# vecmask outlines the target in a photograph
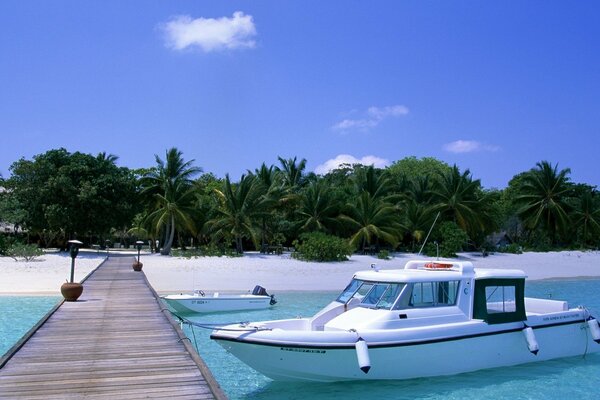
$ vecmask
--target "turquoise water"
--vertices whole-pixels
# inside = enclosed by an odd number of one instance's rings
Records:
[[[252,370],[209,339],[210,330],[184,328],[192,342],[197,342],[199,352],[230,399],[259,399],[263,400],[296,399],[389,399],[509,399],[597,399],[600,385],[600,355],[596,354],[506,368],[499,368],[446,377],[417,379],[402,381],[349,382],[329,384],[317,383],[287,383],[275,382]],[[7,350],[48,311],[59,301],[59,297],[0,297],[0,355]],[[299,316],[310,316],[337,296],[338,292],[277,293],[279,303],[274,309],[242,313],[215,314],[195,319],[207,323],[215,323],[288,318]],[[571,306],[584,304],[600,317],[600,280],[575,281],[554,281],[528,282],[526,292],[527,296],[568,300]]]
[[[0,296],[0,355],[4,354],[30,329],[49,311],[55,306],[62,297],[52,296]]]
[[[329,384],[321,383],[285,383],[273,381],[256,372],[235,358],[209,338],[210,330],[185,327],[186,334],[197,343],[199,352],[230,399],[259,399],[264,400],[287,399],[386,399],[563,399],[567,398],[588,399],[600,399],[600,354],[535,363],[513,367],[491,369],[447,377],[427,378],[399,381],[347,382]],[[198,322],[213,323],[276,319],[311,315],[335,298],[338,292],[301,293],[277,293],[279,303],[274,309],[249,312],[202,316],[195,318]],[[600,280],[575,280],[571,281],[551,281],[527,282],[526,296],[567,300],[571,306],[585,305],[600,317]]]

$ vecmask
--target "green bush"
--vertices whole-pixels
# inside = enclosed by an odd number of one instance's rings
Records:
[[[17,242],[10,245],[6,251],[6,255],[12,258],[16,261],[19,261],[19,259],[23,259],[25,261],[29,261],[33,260],[38,257],[43,255],[45,253],[38,246],[30,244],[25,244]]]
[[[424,253],[429,256],[438,256],[446,258],[456,257],[456,253],[461,251],[463,246],[468,240],[468,236],[455,222],[445,222],[440,225],[439,232],[439,254],[437,254],[437,250],[435,243],[429,243],[425,246]]]
[[[219,257],[223,256],[232,257],[239,257],[243,255],[237,253],[235,250],[228,248],[220,247],[211,243],[210,245],[192,249],[173,249],[171,253],[174,257],[188,258],[188,259],[200,257]]]
[[[334,236],[318,232],[314,232],[300,235],[299,239],[294,242],[295,251],[292,255],[293,258],[308,261],[346,261],[354,250],[347,240]]]
[[[10,238],[3,234],[0,234],[0,255],[3,256],[7,255],[7,250],[9,249],[11,242]]]
[[[522,248],[519,244],[515,243],[512,243],[505,246],[499,248],[498,251],[502,253],[518,254],[522,254],[523,253]]]
[[[390,254],[388,250],[380,250],[378,254],[377,255],[378,259],[387,260],[388,260],[391,258]]]

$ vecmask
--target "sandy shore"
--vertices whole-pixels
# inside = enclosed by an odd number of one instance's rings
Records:
[[[208,291],[248,291],[258,284],[272,291],[308,290],[312,291],[341,290],[350,279],[355,271],[369,268],[371,263],[375,263],[382,269],[401,268],[408,260],[416,256],[409,254],[398,254],[390,260],[380,260],[375,257],[356,255],[346,262],[332,263],[305,262],[292,259],[289,254],[278,256],[250,252],[237,258],[217,257],[204,257],[189,259],[142,254],[143,269],[154,288],[160,293],[185,292],[197,289]],[[474,262],[475,267],[523,269],[532,280],[564,278],[600,278],[600,252],[563,251],[565,252],[534,253],[530,252],[519,255],[497,253],[487,257],[466,253],[460,255],[461,260]],[[71,260],[67,253],[48,253],[36,261],[26,262],[0,257],[0,294],[59,294],[61,284],[69,277]],[[85,252],[79,255],[76,261],[75,281],[79,281],[97,266],[105,257],[103,253]]]

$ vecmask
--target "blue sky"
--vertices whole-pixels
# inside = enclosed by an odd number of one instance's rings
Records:
[[[596,163],[600,146],[600,3],[589,1],[566,2],[548,1],[152,1],[5,1],[0,2],[0,174],[8,178],[11,163],[58,147],[95,154],[102,151],[119,156],[118,164],[132,168],[153,166],[155,153],[163,157],[167,148],[175,146],[206,171],[237,180],[241,174],[264,163],[277,165],[277,156],[307,158],[307,170],[321,172],[341,161],[361,161],[381,166],[408,156],[437,158],[471,171],[487,187],[505,187],[513,175],[531,168],[544,159],[572,169],[571,180],[600,186],[600,173]]]

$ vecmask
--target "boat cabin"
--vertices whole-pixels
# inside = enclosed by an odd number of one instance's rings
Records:
[[[403,270],[370,270],[357,272],[352,280],[335,301],[338,305],[343,303],[343,311],[356,310],[351,313],[367,322],[373,323],[373,316],[383,321],[390,319],[386,316],[363,312],[356,309],[393,311],[392,318],[397,321],[433,317],[441,323],[465,321],[471,319],[483,320],[489,324],[522,321],[526,319],[524,289],[526,275],[521,270],[487,269],[475,269],[470,262],[451,262],[409,261]],[[344,325],[346,318],[340,315],[328,324],[331,329],[339,324]]]

